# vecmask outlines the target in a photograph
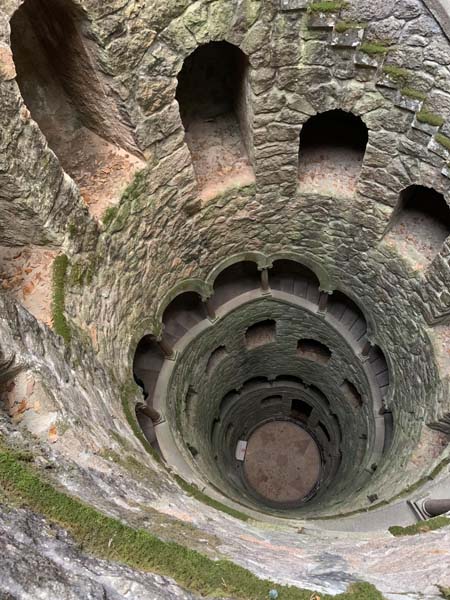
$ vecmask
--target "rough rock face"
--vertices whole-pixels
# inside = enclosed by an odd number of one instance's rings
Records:
[[[23,510],[12,510],[4,508],[0,516],[1,582],[1,597],[5,600],[42,598],[72,600],[83,598],[87,600],[121,600],[139,598],[154,600],[169,598],[193,599],[198,597],[183,590],[166,578],[155,575],[139,573],[121,565],[110,563],[84,555],[63,530],[47,523],[40,517]]]
[[[72,14],[90,69],[76,70],[78,86],[86,87],[88,99],[78,104],[74,130],[85,127],[146,162],[116,207],[97,221],[91,215],[75,181],[67,174],[21,94],[11,44],[10,23],[22,1],[0,0],[0,247],[39,246],[68,255],[62,302],[71,332],[69,344],[3,292],[0,301],[0,334],[3,371],[0,411],[0,432],[3,442],[32,452],[34,467],[63,489],[104,513],[215,558],[226,557],[264,578],[332,593],[343,592],[352,581],[363,580],[376,584],[388,599],[440,598],[437,585],[450,587],[449,529],[396,540],[383,528],[375,533],[331,532],[324,522],[241,522],[189,496],[144,449],[123,412],[143,398],[133,379],[132,362],[138,341],[146,334],[161,337],[163,311],[180,290],[195,289],[205,300],[212,292],[215,278],[228,264],[248,259],[267,269],[276,257],[291,257],[315,269],[323,292],[341,290],[364,306],[371,326],[370,341],[386,350],[393,383],[387,405],[395,417],[396,433],[389,458],[370,490],[386,501],[427,475],[448,456],[448,447],[432,453],[429,425],[448,421],[450,237],[428,265],[416,247],[403,251],[383,237],[403,190],[412,184],[435,188],[450,204],[450,41],[436,19],[422,0],[335,2],[329,11],[309,10],[307,1],[280,0],[146,0],[74,0]],[[0,512],[1,598],[194,598],[168,580],[84,555],[65,533],[30,512],[3,506]],[[195,178],[195,161],[188,146],[176,96],[177,77],[187,56],[208,41],[226,41],[240,48],[248,58],[245,139],[255,181],[244,186],[237,180],[205,197]],[[313,114],[336,109],[353,112],[368,126],[368,145],[352,189],[338,168],[332,174],[337,186],[324,188],[321,170],[299,181],[299,143],[302,127]],[[101,98],[101,110],[93,120],[89,98]],[[61,126],[56,137],[64,142],[67,131]],[[94,72],[96,94],[88,95]],[[66,81],[65,94],[78,89]],[[448,466],[440,472],[443,482],[448,475]]]

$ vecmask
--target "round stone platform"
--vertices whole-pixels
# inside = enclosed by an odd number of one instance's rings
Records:
[[[300,502],[310,494],[318,482],[321,469],[321,460],[318,446],[310,434],[300,426],[292,422],[276,420],[265,424],[257,428],[249,438],[244,463],[244,470],[247,483],[260,496],[273,503],[282,504],[292,504]]]

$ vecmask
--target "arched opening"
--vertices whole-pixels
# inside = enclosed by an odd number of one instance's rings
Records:
[[[214,350],[210,355],[207,363],[206,370],[207,375],[210,375],[228,354],[225,346],[220,346]]]
[[[11,43],[17,74],[17,82],[27,107],[66,171],[79,185],[84,198],[94,213],[101,213],[114,197],[120,194],[135,172],[143,163],[129,152],[138,154],[131,131],[120,114],[117,106],[107,91],[105,80],[97,67],[93,51],[94,43],[86,37],[90,24],[83,12],[69,0],[26,0],[11,18]]]
[[[178,85],[176,95],[180,108],[180,113],[186,134],[186,140],[191,153],[198,182],[205,192],[207,187],[217,191],[236,179],[243,184],[253,181],[254,177],[249,158],[252,146],[250,92],[248,77],[249,64],[246,55],[237,47],[224,41],[208,43],[199,47],[186,59],[178,76]]]
[[[418,185],[412,185],[405,189],[400,195],[398,204],[393,214],[384,240],[395,246],[401,254],[415,263],[415,267],[419,269],[427,266],[440,251],[445,240],[450,234],[450,209],[443,196],[434,189]]]
[[[303,265],[295,261],[286,259],[275,260],[269,272],[269,281],[272,288],[304,298],[317,305],[319,298],[319,289],[320,283],[315,273]]]
[[[252,349],[274,342],[276,337],[276,322],[273,320],[267,320],[260,322],[253,325],[248,328],[245,335],[245,342],[247,349]]]
[[[341,388],[345,397],[353,408],[357,409],[362,406],[363,402],[361,395],[354,384],[346,379],[342,382]]]
[[[204,304],[198,293],[194,292],[185,292],[180,294],[169,304],[165,310],[162,318],[163,328],[163,339],[169,346],[173,346],[180,339],[192,328],[207,317]]]
[[[290,414],[291,418],[295,419],[307,424],[313,409],[308,403],[300,399],[293,399],[291,403],[291,410]]]
[[[210,300],[211,306],[215,309],[230,300],[242,294],[252,290],[259,289],[261,281],[259,272],[256,263],[249,261],[243,261],[232,265],[223,270],[217,277],[214,282],[214,293]]]
[[[140,340],[135,353],[133,365],[133,371],[135,382],[142,388],[145,401],[149,404],[151,404],[158,377],[165,359],[165,356],[157,341],[152,336],[147,335]]]
[[[350,113],[337,109],[318,114],[312,117],[303,125],[300,138],[299,169],[300,188],[311,188],[321,192],[329,192],[335,195],[349,196],[354,193],[357,180],[364,156],[368,138],[368,131],[366,126],[360,118]]]
[[[327,364],[331,357],[331,352],[327,346],[321,343],[316,340],[310,339],[303,339],[298,341],[297,348],[297,354],[300,358],[316,362],[323,365]]]
[[[367,323],[364,315],[356,303],[347,296],[339,291],[335,291],[329,298],[327,306],[327,314],[332,316],[352,337],[357,342],[361,344],[367,331]]]

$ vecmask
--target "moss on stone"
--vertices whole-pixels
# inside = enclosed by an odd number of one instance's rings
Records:
[[[438,132],[435,136],[436,143],[437,142],[448,150],[450,151],[450,138]]]
[[[416,113],[416,118],[419,122],[427,124],[438,127],[442,126],[444,122],[444,118],[439,115],[430,112],[425,110],[421,110],[420,112]]]
[[[450,600],[450,587],[446,587],[438,586],[441,596],[446,600]]]
[[[116,206],[112,206],[107,208],[103,214],[101,221],[102,221],[103,226],[105,229],[109,227],[109,225],[113,222],[117,215],[118,211],[118,207]]]
[[[410,72],[406,69],[392,65],[385,65],[383,68],[383,72],[387,75],[393,80],[398,83],[406,86],[406,84],[410,78]]]
[[[359,50],[364,53],[370,55],[385,55],[393,49],[392,45],[388,43],[380,42],[364,42],[359,46]]]
[[[344,1],[334,0],[326,0],[324,1],[310,3],[308,7],[308,12],[337,12],[344,8],[348,3]]]
[[[144,530],[132,528],[116,519],[106,516],[93,508],[55,488],[40,477],[34,469],[18,460],[11,451],[0,446],[0,486],[6,497],[38,513],[67,530],[84,549],[106,560],[116,561],[142,571],[155,573],[174,578],[177,583],[197,593],[222,597],[232,597],[244,600],[257,600],[268,597],[270,589],[277,589],[283,600],[310,600],[311,590],[279,585],[269,580],[261,580],[249,571],[227,560],[214,561],[200,553],[173,542],[165,542]],[[358,583],[352,585],[347,592],[334,597],[335,600],[382,600],[382,595],[370,584]],[[330,595],[322,595],[323,600],[331,600]]]
[[[91,284],[95,273],[97,262],[97,258],[94,254],[90,259],[78,259],[70,268],[68,278],[68,282],[70,286],[78,286],[80,287]]]
[[[249,521],[251,517],[239,511],[227,506],[203,493],[195,486],[187,482],[177,475],[173,476],[182,489],[191,496],[203,503],[243,521]]]
[[[426,99],[426,93],[423,92],[409,87],[405,87],[401,89],[401,94],[404,96],[414,99],[421,100],[421,101]]]
[[[367,23],[363,23],[350,21],[351,22],[345,21],[340,21],[338,22],[337,22],[334,28],[336,32],[341,33],[345,33],[346,31],[358,29],[365,29],[368,25]]]
[[[54,261],[52,269],[52,304],[51,309],[52,317],[52,321],[55,332],[63,338],[67,344],[71,341],[71,331],[65,316],[65,289],[67,270],[69,265],[69,261],[67,256],[63,254],[57,257]]]
[[[428,520],[417,523],[416,524],[404,527],[398,526],[393,526],[388,529],[390,533],[395,536],[409,536],[418,534],[425,533],[445,527],[450,525],[450,518],[445,516],[438,516]]]

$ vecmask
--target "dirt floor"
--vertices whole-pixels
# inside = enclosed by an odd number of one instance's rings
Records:
[[[251,184],[255,179],[254,173],[249,161],[246,150],[243,144],[238,124],[234,115],[229,113],[207,120],[195,120],[190,123],[186,132],[186,141],[189,147],[192,157],[196,174],[200,189],[200,196],[203,201],[207,201],[227,189],[232,187]]]
[[[355,150],[339,148],[331,148],[327,146],[317,146],[301,153],[299,159],[299,191],[326,194],[338,197],[351,197],[355,193],[357,181],[359,174],[364,153]]]
[[[51,299],[52,277],[52,265],[57,252],[46,249],[29,247],[0,247],[0,277],[2,289],[10,294],[41,322],[51,326]]]
[[[82,127],[74,132],[70,141],[65,140],[64,145],[57,149],[57,154],[64,169],[76,182],[92,216],[99,221],[107,208],[118,203],[124,190],[131,182],[136,172],[144,168],[145,163],[140,159],[107,141],[86,128]]]
[[[400,220],[396,222],[392,229],[385,236],[384,241],[396,247],[401,254],[407,257],[414,263],[414,267],[420,270],[426,268],[431,262],[439,251],[448,234],[446,226],[417,210],[406,210],[402,212]]]

